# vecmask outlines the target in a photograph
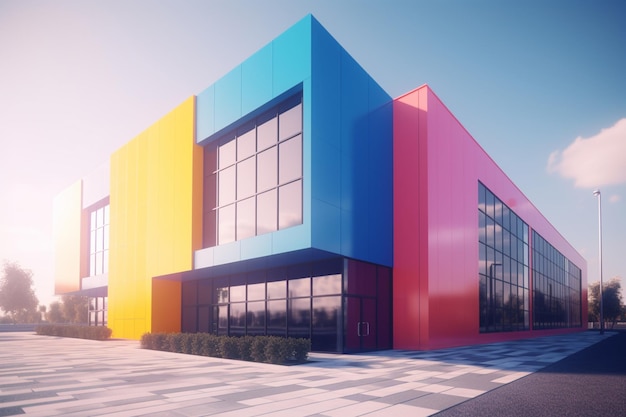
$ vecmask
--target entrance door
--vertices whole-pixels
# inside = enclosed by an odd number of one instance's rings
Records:
[[[345,332],[346,336],[345,351],[350,352],[376,350],[377,346],[376,311],[376,300],[372,298],[345,296],[346,308],[346,325]]]

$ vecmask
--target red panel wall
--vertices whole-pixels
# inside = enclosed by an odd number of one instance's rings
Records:
[[[479,334],[478,282],[478,247],[477,184],[480,180],[527,223],[567,257],[582,269],[583,324],[586,323],[587,277],[586,262],[551,225],[483,150],[429,88],[424,86],[394,100],[394,349],[429,349],[506,340],[565,332],[582,329],[571,329]]]

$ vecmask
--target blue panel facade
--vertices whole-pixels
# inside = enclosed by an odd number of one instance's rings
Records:
[[[303,223],[297,226],[219,246],[203,249],[197,259],[201,259],[200,267],[216,265],[312,248],[348,257],[389,266],[392,262],[392,126],[391,99],[310,14],[200,94],[197,99],[197,142],[204,145],[219,138],[221,132],[234,127],[296,91],[302,93],[303,113]]]
[[[272,70],[272,63],[273,57],[271,44],[260,50],[245,61],[241,66],[242,114],[247,114],[255,110],[262,104],[271,101],[275,96],[273,95]]]

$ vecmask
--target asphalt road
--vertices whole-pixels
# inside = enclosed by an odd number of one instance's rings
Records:
[[[536,416],[626,416],[626,331],[621,331],[615,335],[526,377],[497,389],[488,392],[481,396],[436,414],[440,417],[481,416],[521,416],[525,417]]]

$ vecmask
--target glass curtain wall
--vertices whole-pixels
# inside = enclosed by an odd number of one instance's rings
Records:
[[[581,269],[579,268],[550,244],[539,234],[534,231],[532,233],[533,253],[533,329],[545,329],[575,327],[580,327],[582,319],[581,312]]]
[[[346,350],[366,350],[391,348],[391,269],[342,259],[310,263],[203,280],[184,282],[182,298],[182,332],[206,332],[221,335],[241,336],[246,335],[267,335],[310,338],[314,351],[342,352]],[[365,342],[346,339],[348,322],[354,315],[347,308],[349,298],[353,300],[367,299],[372,306],[373,318],[366,320],[359,317],[353,319],[364,328],[354,337],[367,338]],[[365,296],[358,284],[348,284],[352,281],[373,279],[374,283],[360,285],[373,290]],[[369,265],[369,275],[357,275],[357,265]],[[365,321],[369,327],[369,334],[365,334]],[[356,324],[350,328],[357,334]],[[374,330],[378,327],[384,329],[379,333]],[[377,285],[377,270],[381,277]],[[352,280],[344,278],[349,274],[353,276]]]
[[[479,181],[478,187],[479,247],[479,286],[480,332],[495,332],[529,330],[529,229],[527,224]]]

